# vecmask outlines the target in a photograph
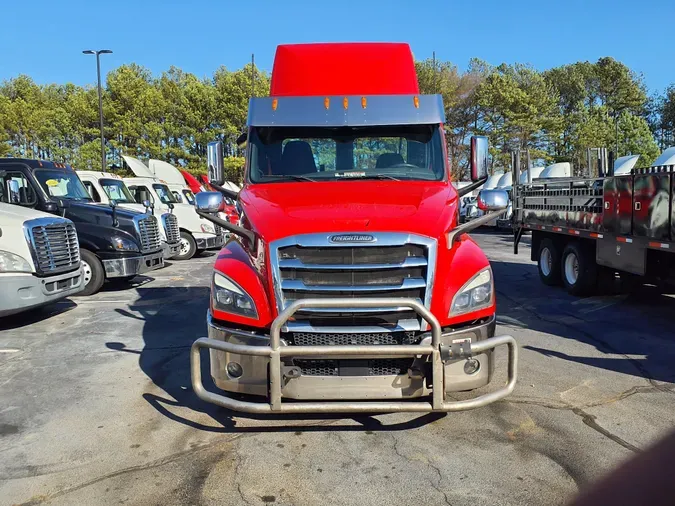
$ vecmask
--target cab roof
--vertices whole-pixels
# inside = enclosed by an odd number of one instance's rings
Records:
[[[408,43],[317,43],[315,44],[301,44],[279,45],[276,51],[272,73],[270,95],[274,97],[291,96],[364,95],[412,95],[419,94],[419,89],[413,56]]]
[[[0,164],[15,163],[23,164],[35,169],[44,168],[49,169],[53,169],[58,168],[63,169],[74,170],[70,166],[64,163],[40,160],[35,159],[17,158],[0,158]]]

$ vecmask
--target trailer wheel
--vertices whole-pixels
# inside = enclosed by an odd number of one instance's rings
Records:
[[[538,269],[540,278],[544,284],[551,286],[555,286],[560,284],[561,275],[560,264],[560,252],[554,241],[548,238],[541,239],[538,258]]]
[[[578,242],[572,242],[567,244],[563,251],[561,263],[561,274],[563,283],[568,292],[572,295],[583,295],[592,291],[596,286],[598,271],[594,256],[591,253],[589,249],[583,248]]]
[[[180,231],[180,243],[179,254],[175,257],[175,260],[186,260],[190,259],[194,256],[197,251],[196,243],[194,239],[190,233],[184,231]]]
[[[83,278],[84,290],[79,293],[79,295],[86,296],[92,295],[98,292],[101,288],[105,280],[105,274],[102,263],[95,254],[85,249],[80,249],[80,255],[83,273]]]

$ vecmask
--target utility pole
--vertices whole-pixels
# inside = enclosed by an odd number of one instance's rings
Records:
[[[97,71],[97,81],[99,109],[100,130],[101,150],[101,154],[102,158],[101,163],[101,168],[102,172],[106,172],[106,159],[105,148],[104,127],[102,103],[102,90],[101,83],[100,60],[100,54],[109,54],[113,52],[110,50],[105,49],[103,50],[83,50],[84,54],[96,55]]]
[[[255,64],[254,55],[253,52],[251,56],[252,72],[251,93],[251,97],[255,97],[255,76],[256,78],[255,71]]]

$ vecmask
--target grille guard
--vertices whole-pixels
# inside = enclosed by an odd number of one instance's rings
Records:
[[[508,396],[514,390],[517,379],[518,348],[515,339],[508,335],[494,337],[470,344],[470,354],[478,354],[502,345],[508,346],[507,381],[505,386],[495,391],[470,399],[459,401],[445,401],[443,358],[453,358],[453,350],[444,349],[442,358],[440,349],[441,329],[439,322],[425,306],[416,300],[395,298],[369,299],[334,298],[330,299],[302,299],[291,304],[274,319],[270,331],[270,346],[246,346],[202,337],[193,343],[190,354],[192,387],[198,397],[203,400],[231,410],[254,413],[346,413],[429,412],[433,411],[446,412],[467,410],[482,407]],[[309,357],[317,359],[331,357],[388,358],[426,356],[431,356],[432,372],[432,401],[362,401],[282,402],[282,357]],[[402,307],[407,307],[413,310],[429,323],[432,335],[431,344],[404,345],[334,346],[281,346],[280,332],[285,323],[299,310],[306,308],[345,307]],[[243,401],[221,394],[207,391],[202,383],[200,351],[204,348],[252,356],[261,356],[269,358],[269,402],[255,402]],[[466,357],[465,347],[461,353]]]

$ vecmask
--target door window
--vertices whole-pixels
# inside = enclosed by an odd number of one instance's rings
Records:
[[[83,183],[88,192],[95,202],[101,202],[101,199],[99,194],[93,184],[89,181],[83,181]]]
[[[37,196],[34,188],[22,172],[18,171],[7,171],[5,172],[0,172],[0,181],[2,186],[0,189],[0,201],[7,203],[17,204],[28,207],[33,207],[37,202]],[[7,183],[11,180],[17,181],[19,188],[19,201],[9,202],[9,195],[7,189]]]

